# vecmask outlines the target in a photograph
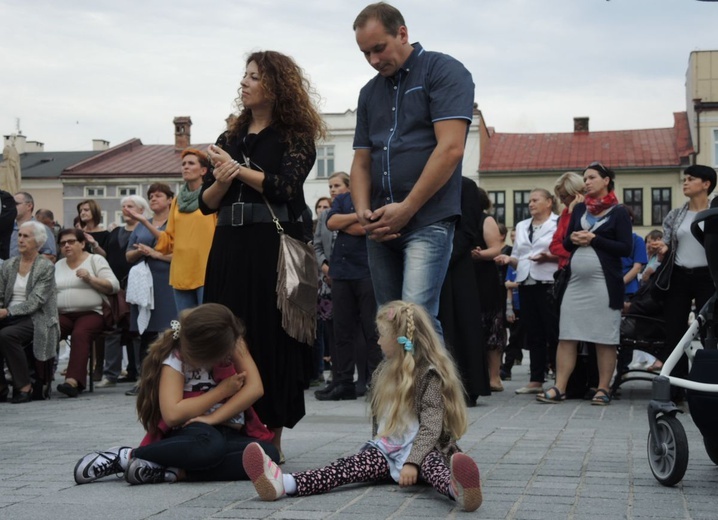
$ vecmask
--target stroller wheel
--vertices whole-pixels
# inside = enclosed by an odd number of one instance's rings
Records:
[[[704,444],[707,454],[714,464],[718,465],[718,436],[714,436],[712,437],[704,437]]]
[[[672,416],[664,415],[656,418],[658,438],[654,439],[649,431],[647,448],[649,465],[654,476],[658,482],[665,486],[672,486],[682,480],[687,468],[689,454],[688,441],[683,427],[679,420]]]

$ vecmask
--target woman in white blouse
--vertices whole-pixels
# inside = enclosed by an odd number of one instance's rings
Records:
[[[94,336],[102,331],[105,327],[102,311],[102,304],[107,295],[116,293],[119,288],[119,282],[104,257],[84,251],[86,237],[82,231],[73,228],[62,230],[59,235],[58,242],[63,257],[55,266],[55,278],[58,292],[57,299],[62,337],[71,336],[70,357],[65,382],[58,385],[57,390],[69,397],[76,397],[84,388],[87,376],[89,352]]]
[[[534,189],[530,194],[529,204],[530,218],[518,223],[516,227],[516,238],[511,255],[499,255],[494,260],[501,265],[510,264],[517,271],[516,281],[519,285],[519,297],[521,305],[521,313],[526,333],[526,347],[530,352],[530,384],[516,390],[517,394],[536,394],[542,391],[544,379],[549,358],[551,366],[555,364],[555,351],[558,340],[558,319],[550,299],[554,280],[553,275],[558,266],[558,258],[548,250],[557,226],[558,217],[553,211],[554,197],[546,189]]]

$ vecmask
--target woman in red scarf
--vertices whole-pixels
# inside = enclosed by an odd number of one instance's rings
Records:
[[[571,255],[570,262],[571,276],[561,304],[556,385],[537,396],[537,400],[546,403],[557,403],[563,400],[568,380],[575,367],[578,341],[595,344],[599,371],[599,387],[592,401],[596,405],[606,405],[610,403],[609,386],[615,367],[624,294],[621,258],[630,254],[632,249],[632,226],[626,209],[618,203],[614,190],[615,173],[599,163],[592,163],[583,173],[585,188],[584,202],[577,204],[572,213],[563,245]]]

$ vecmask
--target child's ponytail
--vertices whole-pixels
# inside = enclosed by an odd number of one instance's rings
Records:
[[[162,417],[159,401],[160,379],[164,361],[169,357],[173,350],[177,350],[185,363],[198,367],[210,368],[216,364],[230,359],[233,351],[238,347],[238,340],[245,335],[244,324],[225,305],[209,303],[181,312],[178,322],[172,321],[172,328],[167,330],[150,346],[142,367],[142,373],[137,400],[138,419],[149,434],[156,434]]]
[[[174,349],[178,348],[179,341],[173,338],[174,332],[167,329],[156,341],[149,346],[148,352],[142,364],[141,377],[137,399],[137,410],[139,420],[147,432],[153,435],[157,433],[157,428],[161,419],[161,412],[159,402],[159,383],[164,360],[169,356]]]

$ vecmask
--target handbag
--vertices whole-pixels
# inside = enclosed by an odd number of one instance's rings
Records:
[[[117,293],[108,295],[102,294],[102,314],[106,330],[111,330],[118,326],[122,326],[122,322],[129,319],[130,311],[130,307],[125,298],[126,294],[124,289],[119,289]],[[93,275],[97,277],[97,272],[93,256],[91,262],[93,270]]]
[[[675,262],[675,247],[671,247],[661,263],[656,270],[652,277],[655,280],[652,289],[652,296],[658,299],[662,299],[665,298],[666,294],[670,289],[670,285],[673,269]]]
[[[316,335],[316,325],[318,280],[317,276],[318,266],[314,249],[306,243],[285,234],[281,225],[266,197],[262,196],[273,218],[280,240],[279,254],[278,258],[276,291],[277,295],[277,307],[282,315],[282,327],[289,336],[299,341],[310,345],[314,342]]]
[[[554,279],[554,283],[552,289],[552,296],[557,307],[560,307],[564,294],[569,282],[571,275],[570,265],[568,265],[563,268],[555,271],[553,275]]]

